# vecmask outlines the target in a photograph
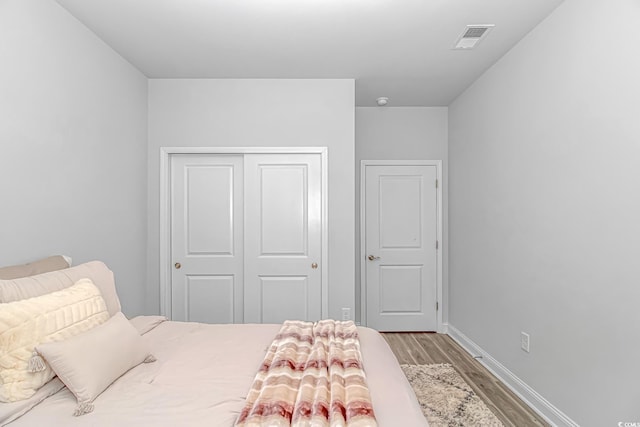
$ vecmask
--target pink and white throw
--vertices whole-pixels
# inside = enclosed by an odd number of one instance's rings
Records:
[[[329,320],[316,322],[286,321],[271,345],[249,391],[245,406],[237,420],[236,426],[247,427],[261,426],[332,427],[376,427],[377,425],[363,368],[357,329],[352,321],[344,322]]]

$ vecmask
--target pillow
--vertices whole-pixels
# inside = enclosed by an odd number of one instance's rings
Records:
[[[87,278],[66,289],[41,296],[23,300],[0,304],[0,402],[12,402],[29,398],[35,394],[37,390],[54,377],[54,372],[34,353],[34,347],[43,342],[60,341],[93,328],[109,319],[109,314],[99,289]]]
[[[47,362],[51,366],[58,377],[77,398],[78,404],[74,415],[79,416],[93,411],[93,400],[105,390],[108,386],[125,373],[134,367],[144,362],[152,362],[156,360],[151,354],[147,343],[122,313],[117,313],[106,322],[89,331],[63,341],[45,343],[37,346],[36,350]]]
[[[69,268],[71,264],[70,259],[64,256],[57,255],[42,259],[29,263],[21,265],[9,266],[0,268],[0,279],[4,280],[20,278],[32,276],[48,272]]]
[[[98,287],[106,303],[109,314],[113,315],[122,310],[116,291],[113,273],[105,264],[99,261],[94,261],[62,270],[50,272],[34,276],[10,280],[0,280],[0,303],[6,303],[39,296],[70,287],[82,278],[89,278]]]
[[[168,319],[164,316],[143,316],[138,316],[128,320],[136,329],[140,335],[143,335],[157,327],[159,325]]]

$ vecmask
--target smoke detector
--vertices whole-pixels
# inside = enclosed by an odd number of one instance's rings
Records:
[[[384,106],[388,104],[389,98],[387,97],[381,97],[377,98],[376,102],[378,106]]]
[[[460,36],[457,41],[455,45],[454,49],[460,49],[465,50],[472,49],[477,46],[478,43],[488,35],[488,33],[496,26],[493,24],[485,24],[481,25],[467,25],[465,29]]]

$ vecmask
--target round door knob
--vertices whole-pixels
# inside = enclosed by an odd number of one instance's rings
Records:
[[[176,265],[174,265],[176,269],[180,269],[181,268],[181,264],[178,262],[176,263],[174,264]]]
[[[314,264],[313,262],[311,266],[313,269],[317,269],[318,268],[318,264],[314,262]]]
[[[381,258],[379,256],[369,255],[368,258],[371,261],[373,261],[379,259]]]

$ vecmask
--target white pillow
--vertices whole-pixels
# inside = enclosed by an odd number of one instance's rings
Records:
[[[143,362],[152,362],[156,359],[151,355],[148,345],[122,313],[118,313],[105,323],[89,331],[63,341],[42,344],[37,346],[36,350],[47,362],[53,369],[59,378],[76,397],[79,403],[74,415],[78,416],[91,412],[93,408],[92,401],[112,383],[127,371]]]
[[[159,325],[168,319],[164,316],[154,316],[142,315],[144,316],[139,316],[129,319],[129,321],[132,325],[137,330],[140,335],[143,335],[157,327]]]
[[[33,355],[34,347],[43,342],[63,340],[93,328],[109,319],[109,314],[99,289],[88,279],[83,279],[74,285],[63,290],[32,298],[0,304],[0,402],[13,402],[29,398],[41,387],[56,375],[37,355]]]
[[[8,280],[0,280],[0,303],[6,303],[44,295],[70,287],[81,279],[89,278],[100,290],[111,316],[122,310],[117,296],[113,272],[103,263],[99,261],[93,261],[69,268],[45,273],[39,275]]]

